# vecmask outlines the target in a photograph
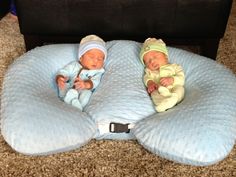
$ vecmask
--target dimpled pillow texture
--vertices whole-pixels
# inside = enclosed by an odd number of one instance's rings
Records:
[[[173,108],[163,113],[156,113],[142,81],[144,69],[139,59],[140,43],[132,41],[107,41],[108,57],[105,64],[105,72],[100,83],[83,112],[59,100],[54,80],[57,71],[71,61],[76,59],[78,44],[61,44],[39,47],[28,52],[16,60],[9,68],[4,78],[1,100],[1,133],[8,144],[17,151],[25,154],[42,155],[66,151],[80,147],[93,138],[98,139],[135,139],[147,149],[157,155],[180,163],[203,166],[213,164],[225,158],[233,148],[236,137],[236,79],[234,74],[223,66],[207,58],[182,50],[169,47],[169,59],[171,63],[177,63],[183,66],[186,75],[185,92],[185,97],[183,101]],[[135,123],[135,127],[128,133],[112,133],[100,134],[96,124],[109,122],[128,123]]]

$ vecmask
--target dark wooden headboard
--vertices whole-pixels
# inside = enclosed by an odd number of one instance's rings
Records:
[[[142,42],[149,37],[155,37],[164,39],[167,45],[195,45],[200,47],[200,54],[215,59],[217,52],[219,41],[223,36],[225,31],[232,3],[232,0],[207,0],[203,1],[195,0],[179,0],[175,1],[171,0],[84,0],[52,0],[48,1],[32,0],[15,0],[20,27],[21,32],[24,36],[27,51],[28,50],[46,43],[78,43],[83,36],[90,34],[96,34],[101,36],[105,41],[119,39],[133,40]]]

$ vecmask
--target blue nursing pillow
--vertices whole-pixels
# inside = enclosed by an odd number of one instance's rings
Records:
[[[132,41],[107,41],[108,57],[105,64],[105,72],[100,83],[83,112],[61,101],[57,96],[57,91],[54,81],[55,75],[59,69],[71,61],[76,59],[78,44],[59,44],[40,47],[28,52],[16,60],[9,68],[4,78],[1,100],[1,133],[8,144],[15,150],[21,153],[35,155],[42,155],[66,151],[81,147],[92,139],[135,139],[147,149],[152,152],[165,158],[182,163],[196,165],[209,165],[217,162],[226,157],[233,148],[236,138],[236,77],[230,70],[212,60],[186,51],[174,48],[169,48],[169,59],[171,63],[178,63],[183,67],[186,75],[185,92],[185,97],[183,101],[173,108],[163,113],[156,113],[151,100],[142,81],[144,69],[139,59],[140,43]],[[99,127],[104,124],[108,129],[111,122],[134,125],[129,133],[122,133],[102,132]]]

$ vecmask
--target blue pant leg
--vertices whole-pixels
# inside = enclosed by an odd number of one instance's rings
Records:
[[[90,98],[92,94],[91,90],[82,90],[80,93],[79,98],[80,104],[81,102],[82,107],[85,107],[89,101]]]

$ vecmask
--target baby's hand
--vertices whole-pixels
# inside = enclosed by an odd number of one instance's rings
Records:
[[[86,89],[86,85],[85,81],[84,81],[78,77],[75,79],[74,86],[74,87],[76,90],[81,89]]]
[[[174,78],[172,77],[164,77],[160,79],[160,84],[165,87],[166,87],[173,84],[174,82]]]
[[[65,84],[68,80],[70,78],[62,76],[60,75],[61,76],[57,76],[56,82],[59,88],[60,89],[64,90],[65,88]]]
[[[159,86],[154,82],[150,80],[149,82],[148,80],[147,89],[148,93],[150,94],[157,89],[158,89]]]

